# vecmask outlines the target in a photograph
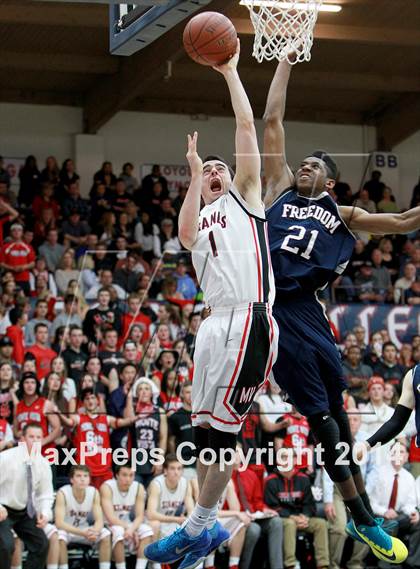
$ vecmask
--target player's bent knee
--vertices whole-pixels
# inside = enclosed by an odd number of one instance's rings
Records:
[[[100,533],[99,535],[98,542],[102,542],[104,540],[110,540],[111,538],[111,532],[107,528],[103,528]]]
[[[121,526],[112,525],[110,529],[111,529],[112,539],[112,548],[113,548],[120,542],[124,540],[124,528]]]
[[[64,530],[58,530],[58,539],[59,541],[64,542],[65,545],[67,545],[69,540],[69,536],[67,532]]]

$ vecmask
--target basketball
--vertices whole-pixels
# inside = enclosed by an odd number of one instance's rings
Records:
[[[215,12],[203,12],[194,17],[190,20],[185,28],[183,36],[183,41],[185,49],[188,54],[193,60],[202,65],[213,66],[221,65],[230,59],[235,54],[237,43],[237,32],[232,22],[225,15]]]

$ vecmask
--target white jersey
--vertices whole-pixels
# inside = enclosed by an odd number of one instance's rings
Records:
[[[112,501],[115,513],[119,519],[126,522],[130,523],[130,515],[135,505],[137,496],[139,489],[139,482],[133,481],[128,491],[126,492],[121,492],[118,487],[116,478],[105,482],[110,488],[112,492]]]
[[[182,477],[180,479],[176,489],[172,490],[167,487],[165,476],[163,475],[159,475],[152,481],[157,483],[160,488],[160,495],[158,509],[159,513],[170,516],[181,515],[180,510],[184,503],[188,486],[188,482],[186,478]]]
[[[205,301],[210,307],[233,306],[251,302],[273,303],[275,291],[273,274],[271,265],[264,206],[261,202],[261,208],[252,208],[242,197],[236,189],[232,186],[229,192],[203,208],[200,213],[198,237],[192,248],[192,261],[203,292]]]
[[[83,528],[89,527],[88,518],[92,513],[96,489],[92,486],[88,486],[85,490],[85,497],[82,503],[79,503],[74,496],[72,487],[70,484],[62,487],[58,490],[64,494],[66,504],[64,521],[68,524],[74,527]]]

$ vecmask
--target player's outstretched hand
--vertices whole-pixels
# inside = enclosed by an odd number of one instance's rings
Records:
[[[198,133],[196,130],[193,135],[188,134],[188,150],[186,156],[190,166],[191,174],[197,176],[202,175],[203,169],[203,163],[199,155],[198,156],[197,147]]]
[[[235,54],[225,63],[217,66],[214,66],[213,69],[219,72],[224,75],[230,71],[236,69],[239,61],[240,51],[240,41],[238,37],[237,41],[237,45]]]

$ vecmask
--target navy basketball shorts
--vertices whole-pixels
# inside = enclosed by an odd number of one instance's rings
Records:
[[[194,372],[192,390],[192,426],[207,425],[225,432],[238,433],[258,391],[270,376],[277,353],[278,337],[277,326],[273,317],[271,306],[263,303],[249,303],[239,306],[212,309],[211,314],[201,325],[197,335],[194,356]]]
[[[290,298],[275,302],[273,309],[273,315],[278,325],[279,331],[278,358],[273,367],[274,379],[281,389],[287,393],[291,401],[300,413],[307,417],[334,408],[343,404],[342,391],[349,388],[343,375],[341,359],[336,343],[322,306],[313,296],[309,297],[303,296]]]

